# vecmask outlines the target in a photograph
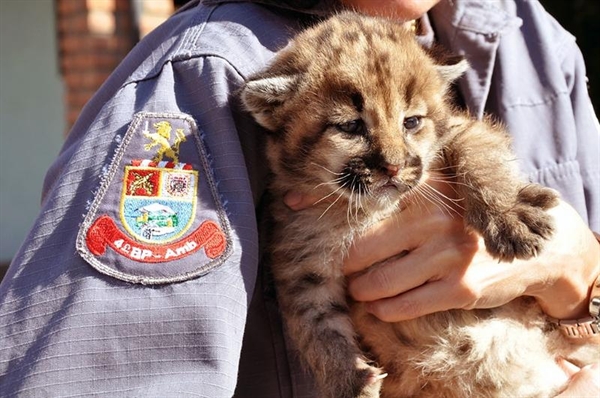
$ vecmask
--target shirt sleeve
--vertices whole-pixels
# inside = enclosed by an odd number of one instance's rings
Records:
[[[248,304],[254,288],[258,260],[257,237],[253,198],[236,122],[237,116],[229,101],[243,80],[235,70],[220,57],[198,57],[165,63],[155,76],[118,86],[106,85],[88,108],[47,179],[41,212],[0,287],[0,322],[0,391],[7,396],[73,395],[118,396],[181,396],[230,397],[234,390]],[[170,245],[173,254],[151,261],[138,252],[136,256],[104,228],[99,230],[99,249],[94,252],[88,232],[101,215],[106,215],[133,244],[153,249]],[[206,221],[216,222],[228,246],[211,258],[205,245],[198,249],[182,242]],[[194,211],[181,238],[160,234],[173,227],[173,212],[181,221],[195,199]],[[158,148],[173,149],[178,136],[177,130],[182,130],[179,149],[158,159]],[[153,138],[167,137],[168,145],[149,147]],[[146,225],[153,218],[149,236],[135,228]],[[122,275],[148,274],[144,279],[126,279]],[[200,244],[215,237],[198,234]],[[132,162],[137,160],[156,161],[140,166]],[[192,192],[197,194],[186,202],[180,198]],[[141,208],[150,209],[148,215],[138,214]],[[132,218],[127,209],[138,211]],[[79,244],[90,253],[84,256]],[[163,206],[137,206],[146,203]],[[126,207],[130,198],[135,206]],[[146,195],[154,195],[149,203]]]
[[[562,66],[565,74],[566,83],[570,91],[570,97],[573,110],[577,139],[580,144],[577,149],[577,156],[580,164],[589,224],[594,231],[600,231],[600,126],[588,93],[585,63],[581,52],[574,41],[570,41],[569,45],[564,47],[564,58]]]

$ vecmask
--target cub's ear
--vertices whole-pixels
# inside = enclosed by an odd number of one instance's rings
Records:
[[[276,131],[280,126],[274,116],[275,110],[287,100],[292,97],[299,83],[300,79],[299,75],[285,75],[279,76],[258,77],[250,79],[241,90],[241,100],[246,108],[260,125],[272,131]]]
[[[456,57],[451,59],[445,60],[450,63],[446,63],[441,65],[436,65],[436,68],[440,76],[443,80],[447,86],[464,74],[465,71],[469,68],[469,64],[464,58],[460,57]]]

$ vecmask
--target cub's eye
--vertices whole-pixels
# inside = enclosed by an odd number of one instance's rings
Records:
[[[360,119],[356,119],[358,120],[355,120],[339,124],[336,125],[336,128],[341,131],[346,133],[353,134],[362,134],[364,130],[364,124],[362,120]]]
[[[421,125],[422,117],[420,116],[409,116],[411,117],[406,117],[403,122],[403,126],[409,133],[413,132]]]

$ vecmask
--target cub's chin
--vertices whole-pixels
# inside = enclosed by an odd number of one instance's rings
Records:
[[[389,180],[381,183],[377,188],[373,189],[373,196],[372,194],[374,210],[375,208],[377,212],[394,211],[399,208],[402,207],[401,204],[404,199],[414,194],[417,187],[421,183],[420,179],[418,180],[403,181],[395,179],[389,179]]]
[[[386,184],[375,190],[368,200],[370,201],[368,208],[372,209],[372,213],[379,212],[392,212],[399,208],[401,203],[402,198],[406,195],[406,191],[403,192],[393,185],[388,185]]]

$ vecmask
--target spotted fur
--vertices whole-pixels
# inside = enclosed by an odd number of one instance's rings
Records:
[[[341,266],[343,257],[354,238],[374,223],[397,212],[403,198],[421,190],[427,171],[442,170],[452,174],[463,197],[466,225],[482,234],[491,253],[501,260],[534,257],[554,230],[545,210],[557,203],[554,191],[520,181],[504,129],[490,120],[476,121],[451,107],[447,93],[449,86],[468,67],[464,61],[439,64],[416,43],[413,36],[400,25],[392,21],[342,13],[305,31],[278,53],[273,63],[264,71],[250,78],[240,94],[243,102],[259,124],[268,130],[267,155],[273,176],[268,190],[272,196],[268,211],[273,220],[268,232],[267,252],[275,283],[279,305],[291,340],[314,375],[323,398],[428,396],[432,397],[550,396],[565,381],[550,352],[563,341],[556,332],[546,331],[542,313],[532,301],[520,300],[496,310],[448,312],[393,324],[381,322],[347,299]],[[282,198],[290,189],[324,199],[304,210],[295,212],[284,206]]]

